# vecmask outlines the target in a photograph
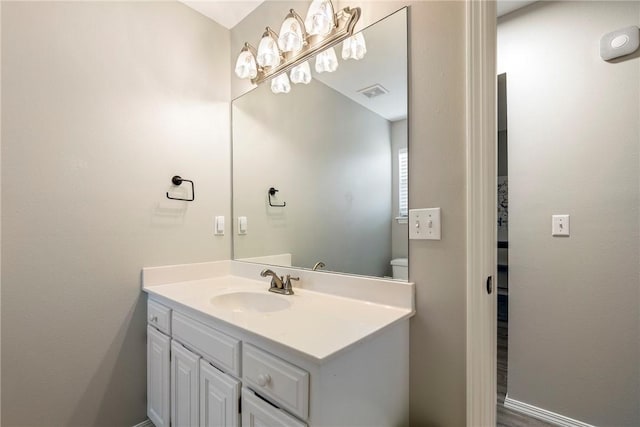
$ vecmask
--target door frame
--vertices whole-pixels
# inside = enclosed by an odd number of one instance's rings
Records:
[[[497,301],[496,272],[497,213],[496,209],[497,161],[497,103],[496,68],[497,32],[496,1],[466,0],[466,146],[467,290],[466,376],[467,380],[467,426],[496,426],[496,353]],[[487,291],[487,280],[491,276],[493,289],[491,295]]]

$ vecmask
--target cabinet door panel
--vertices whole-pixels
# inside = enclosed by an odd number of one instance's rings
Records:
[[[280,409],[257,397],[254,393],[244,387],[242,390],[242,427],[272,427],[276,426],[283,427],[307,427],[307,424],[297,419]]]
[[[239,381],[215,368],[201,358],[200,363],[200,427],[240,427],[239,403],[240,391],[241,385]]]
[[[175,341],[171,341],[171,421],[173,427],[197,427],[199,424],[199,388],[198,384],[199,378],[199,361],[200,357],[185,348]]]
[[[148,325],[147,330],[147,415],[156,427],[169,427],[170,421],[170,338],[156,330],[156,329]]]

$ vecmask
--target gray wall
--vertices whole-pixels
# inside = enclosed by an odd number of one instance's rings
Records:
[[[131,426],[146,419],[145,297],[140,292],[140,268],[147,266],[229,258],[229,236],[213,237],[213,215],[229,215],[229,32],[185,6],[172,2],[2,2],[2,424],[6,426],[96,425]],[[192,203],[168,201],[165,196],[172,175],[176,173],[196,181],[196,201]]]
[[[2,418],[2,404],[1,406],[2,399],[1,395],[2,373],[1,364],[2,356],[2,341],[1,337],[2,323],[1,321],[2,317],[1,312],[2,278],[1,270],[2,258],[2,228],[0,225],[0,425]],[[0,223],[1,225],[2,209],[2,196],[1,198],[2,190],[1,182],[2,172],[1,150],[2,142],[2,107],[1,109],[2,102],[0,102]],[[2,55],[2,32],[0,27],[0,60]],[[2,21],[2,2],[0,2],[0,24]],[[2,80],[2,67],[0,63],[0,83]],[[0,101],[2,97],[2,84],[0,84]]]
[[[234,254],[236,258],[244,258],[291,253],[293,266],[310,268],[318,261],[325,262],[327,270],[367,275],[382,276],[390,274],[392,193],[391,186],[391,126],[388,121],[317,80],[312,80],[309,85],[294,85],[288,94],[274,95],[267,83],[233,102],[233,157],[234,215],[248,217],[248,234],[234,236]],[[272,186],[278,189],[276,203],[288,203],[284,208],[268,207],[266,190]]]
[[[392,258],[408,258],[408,223],[399,223],[395,218],[399,216],[399,174],[398,153],[400,149],[407,148],[408,142],[408,119],[395,121],[391,123],[391,127],[392,179],[392,214],[391,228],[392,240],[392,245],[391,254]]]
[[[640,24],[640,2],[541,2],[500,19],[498,29],[498,73],[507,72],[508,104],[510,222],[509,231],[510,259],[509,368],[508,397],[594,425],[640,426],[640,303],[639,148],[640,58],[608,64],[599,58],[599,40],[603,34],[625,26]],[[571,237],[565,238],[551,237],[551,214],[571,214]]]

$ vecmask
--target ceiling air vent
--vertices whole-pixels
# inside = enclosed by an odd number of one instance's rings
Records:
[[[389,93],[389,91],[381,85],[380,84],[376,84],[359,90],[357,92],[362,94],[368,98],[373,98]]]

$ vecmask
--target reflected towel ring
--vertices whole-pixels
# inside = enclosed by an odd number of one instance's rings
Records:
[[[276,204],[272,204],[271,197],[275,195],[275,193],[279,191],[273,187],[270,187],[268,191],[268,196],[269,206],[274,207],[286,207],[286,202],[282,202],[284,203],[280,205]]]
[[[177,176],[173,176],[171,180],[172,184],[176,186],[180,186],[183,182],[189,182],[191,185],[191,192],[192,196],[188,199],[171,197],[168,192],[166,192],[166,196],[167,198],[172,200],[189,201],[194,201],[195,199],[195,192],[194,185],[193,181],[186,179],[181,178],[180,176],[176,175]]]

